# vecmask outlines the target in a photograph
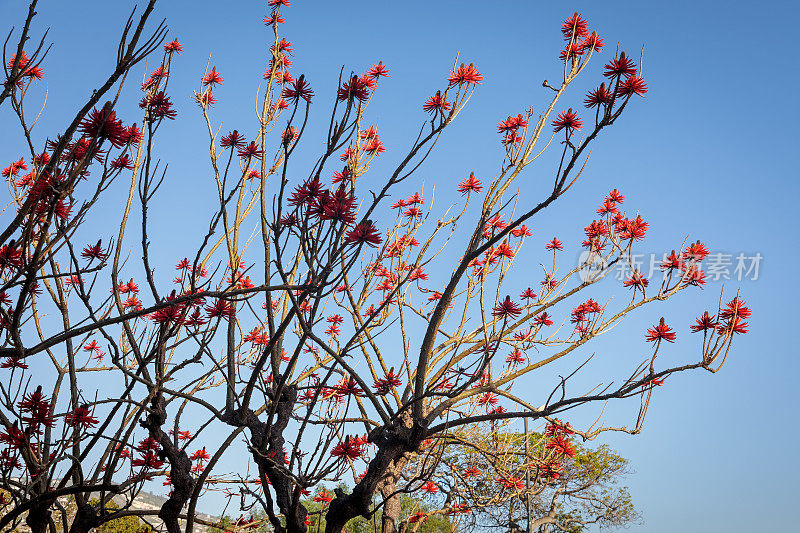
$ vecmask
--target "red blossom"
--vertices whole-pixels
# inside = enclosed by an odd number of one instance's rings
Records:
[[[296,104],[301,98],[309,103],[314,95],[314,92],[305,80],[304,75],[301,75],[297,80],[293,81],[291,85],[284,88],[282,96],[286,99],[292,101]]]
[[[696,319],[696,323],[689,328],[694,332],[706,331],[710,329],[715,329],[719,323],[715,319],[715,315],[710,315],[707,310],[702,317]]]
[[[563,245],[561,241],[554,237],[553,239],[546,244],[546,249],[549,250],[558,251],[562,251],[563,249]]]
[[[179,54],[183,51],[183,48],[176,38],[172,41],[164,45],[164,51],[169,53],[176,52]]]
[[[81,123],[78,130],[85,135],[100,140],[108,140],[114,147],[120,147],[127,143],[127,139],[126,130],[123,126],[121,121],[116,118],[116,112],[113,110],[106,110],[105,108],[100,110],[92,109],[87,116]]]
[[[474,66],[472,62],[467,66],[463,63],[451,72],[448,77],[449,86],[452,87],[456,85],[471,84],[480,84],[484,77]]]
[[[699,240],[694,243],[690,244],[682,255],[684,259],[699,261],[701,261],[707,257],[710,253],[707,247],[702,243]]]
[[[91,260],[96,259],[100,261],[104,261],[108,256],[108,254],[104,252],[100,239],[95,245],[88,245],[83,249],[81,253],[81,257]]]
[[[551,123],[556,133],[566,128],[567,135],[571,134],[576,130],[581,129],[583,124],[571,107],[568,110],[559,114],[556,120]]]
[[[352,438],[351,436],[347,436],[344,441],[339,442],[331,451],[331,455],[335,457],[342,458],[356,459],[362,456],[364,452],[361,445],[361,441],[357,438]]]
[[[569,41],[579,38],[585,38],[588,34],[588,22],[576,11],[572,16],[566,19],[562,26],[561,30],[565,40]]]
[[[621,54],[605,65],[605,69],[604,76],[611,78],[622,76],[628,77],[636,74],[636,64],[625,55],[625,52],[621,52]]]
[[[100,421],[92,415],[88,405],[81,405],[72,412],[67,414],[65,418],[66,424],[71,427],[85,429],[93,427]]]
[[[371,220],[366,220],[359,223],[346,234],[344,240],[345,244],[367,244],[368,246],[375,247],[379,245],[382,239],[376,228],[375,228]]]
[[[342,87],[338,89],[337,98],[340,101],[347,101],[358,100],[361,104],[369,98],[369,90],[365,82],[361,80],[358,76],[354,75],[349,82],[343,83]]]
[[[367,73],[370,77],[376,80],[382,77],[389,77],[389,70],[385,66],[381,60],[376,65],[371,68]]]
[[[505,300],[501,301],[494,307],[492,315],[499,318],[507,318],[505,317],[515,318],[520,315],[522,311],[517,304],[510,299],[510,296],[506,296]]]
[[[605,87],[605,83],[601,83],[601,85],[596,89],[589,92],[584,101],[585,107],[590,108],[596,107],[601,105],[606,106],[612,102],[613,98],[613,94]]]
[[[429,96],[425,103],[423,105],[423,110],[434,115],[439,112],[443,113],[451,109],[451,103],[447,102],[446,97],[439,90],[433,95]]]
[[[255,140],[250,142],[250,143],[238,149],[238,154],[240,158],[254,158],[260,161],[263,157],[263,151],[258,145]]]
[[[617,96],[623,97],[635,94],[643,97],[647,90],[647,85],[641,77],[635,75],[631,75],[621,82],[620,83],[617,89]]]
[[[663,339],[669,342],[674,342],[676,338],[676,334],[669,326],[665,324],[663,317],[659,324],[647,330],[646,338],[647,342],[655,342]]]
[[[190,456],[190,461],[208,461],[211,457],[206,450],[204,446],[203,448],[196,451]]]

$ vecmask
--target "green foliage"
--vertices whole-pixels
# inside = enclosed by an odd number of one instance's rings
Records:
[[[382,521],[382,512],[378,511],[370,518],[357,517],[349,521],[346,525],[346,532],[351,533],[380,533]],[[414,495],[400,494],[401,507],[400,520],[405,520],[416,512],[432,512],[435,508]],[[417,533],[452,533],[451,524],[447,516],[440,514],[435,514],[427,517],[426,521],[417,528]],[[325,529],[324,511],[328,508],[326,503],[308,500],[303,502],[311,517],[315,522],[314,526],[309,526],[309,533],[323,533]],[[318,489],[314,496],[319,494],[322,489]],[[340,485],[341,489],[346,490],[346,486]]]
[[[153,531],[148,525],[144,524],[135,516],[127,516],[111,520],[103,524],[95,530],[98,533],[149,533]],[[106,512],[110,514],[119,509],[119,507],[114,501],[108,501],[105,505]],[[96,508],[100,503],[99,499],[93,499],[89,500],[89,504]]]

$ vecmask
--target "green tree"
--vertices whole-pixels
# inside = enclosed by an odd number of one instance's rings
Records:
[[[454,531],[453,525],[445,514],[436,512],[436,507],[427,502],[417,494],[404,494],[400,495],[401,512],[400,517],[400,531],[406,531],[418,533],[450,533]],[[326,524],[324,517],[328,504],[319,496],[331,493],[323,488],[316,491],[313,498],[304,502],[314,523],[309,529],[309,533],[320,533],[325,530]],[[379,510],[369,518],[359,517],[352,519],[346,524],[346,532],[351,533],[381,533],[382,527],[383,513]],[[409,519],[417,513],[427,515],[418,522],[409,523]],[[340,489],[345,490],[346,486],[340,485]]]
[[[108,521],[94,530],[98,533],[150,533],[152,530],[149,525],[142,523],[138,517],[134,516],[125,516]],[[106,502],[104,507],[107,513],[112,513],[119,510],[119,505],[112,500]],[[99,499],[93,498],[88,503],[96,508],[100,503]]]
[[[431,453],[442,453],[442,460],[430,478],[436,485],[438,491],[428,498],[439,502],[441,510],[453,516],[452,520],[465,529],[485,528],[495,531],[523,532],[527,530],[528,515],[530,511],[531,531],[579,533],[592,523],[605,527],[623,527],[637,522],[640,517],[622,480],[629,471],[627,460],[605,444],[592,448],[579,443],[568,426],[549,424],[546,433],[530,432],[526,446],[525,434],[497,428],[472,432],[468,435],[452,434],[450,440],[439,445],[439,450],[432,448]],[[424,478],[425,457],[416,458],[409,474]]]

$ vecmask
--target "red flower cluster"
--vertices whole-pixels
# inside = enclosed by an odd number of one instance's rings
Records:
[[[435,116],[438,113],[443,113],[451,109],[451,103],[447,102],[446,97],[438,90],[434,95],[430,96],[423,105],[423,110]]]
[[[498,318],[515,318],[521,314],[522,310],[517,304],[510,299],[510,296],[506,296],[504,300],[500,302],[494,307],[492,315]]]
[[[344,440],[338,443],[331,452],[332,456],[340,458],[347,458],[353,460],[361,457],[364,453],[363,447],[367,442],[360,437],[356,436],[355,437],[347,436]]]
[[[647,92],[647,86],[642,78],[636,75],[637,69],[636,65],[623,51],[605,66],[604,76],[610,79],[617,84],[616,96],[623,97],[628,97],[634,94],[642,96]]]
[[[462,64],[451,72],[448,77],[449,86],[451,87],[455,86],[480,84],[484,77],[474,66],[471,62],[467,67],[463,62]]]
[[[578,118],[577,113],[575,113],[571,107],[567,111],[559,113],[557,119],[552,121],[552,125],[554,128],[554,132],[558,132],[562,130],[566,130],[566,134],[569,136],[576,130],[581,129],[583,124],[581,119]]]
[[[674,342],[676,338],[676,334],[669,326],[665,324],[664,318],[661,318],[660,323],[647,330],[646,338],[647,342],[654,342],[664,340],[670,342]]]
[[[566,43],[565,49],[561,51],[560,58],[563,62],[568,59],[576,59],[588,51],[601,51],[604,45],[603,40],[595,31],[589,34],[588,27],[588,23],[579,13],[575,12],[572,16],[566,19],[561,28],[562,34]]]

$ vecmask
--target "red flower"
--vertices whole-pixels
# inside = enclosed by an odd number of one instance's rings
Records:
[[[497,128],[499,133],[516,132],[517,129],[521,127],[523,128],[528,126],[528,121],[520,114],[514,117],[510,116],[506,119],[498,124]]]
[[[720,318],[727,320],[737,316],[746,319],[751,317],[751,310],[745,306],[746,301],[741,300],[738,296],[726,304],[726,308],[720,312]]]
[[[504,490],[522,490],[525,486],[525,482],[519,478],[514,476],[515,477],[503,478],[498,478],[497,482],[503,485]]]
[[[547,424],[545,430],[545,436],[551,437],[558,434],[563,433],[567,435],[575,434],[570,424],[566,423],[556,417],[552,422]]]
[[[744,334],[748,333],[748,323],[744,321],[738,316],[725,322],[718,327],[719,334],[733,333],[740,334]]]
[[[526,362],[526,359],[520,350],[515,350],[509,354],[506,359],[506,362],[512,364],[514,367],[518,364],[522,364]]]
[[[684,284],[689,285],[698,286],[706,284],[705,276],[706,276],[705,272],[700,269],[697,265],[693,265],[684,272],[683,280]]]
[[[553,437],[553,439],[548,442],[546,446],[548,449],[552,449],[559,453],[573,458],[576,454],[576,449],[563,435],[559,434]]]
[[[133,467],[138,467],[158,469],[164,465],[164,461],[159,459],[154,451],[147,451],[142,457],[138,459],[134,459],[131,463]]]
[[[281,24],[286,22],[285,19],[275,12],[270,15],[264,17],[263,22],[267,25],[272,25],[275,23]]]
[[[676,338],[676,335],[669,326],[665,324],[663,317],[659,324],[647,330],[646,339],[647,342],[654,342],[659,341],[662,339],[670,342],[674,342]]]
[[[464,470],[464,471],[462,475],[464,478],[470,479],[468,478],[478,477],[480,473],[477,468],[471,466]]]
[[[312,501],[317,502],[319,502],[330,503],[334,497],[324,489],[322,489],[313,499]]]
[[[497,404],[499,400],[495,394],[491,392],[485,392],[479,396],[477,400],[477,404],[483,406],[492,406]]]
[[[561,241],[554,237],[552,240],[547,243],[546,248],[548,250],[554,250],[561,251],[563,250],[563,246]]]
[[[234,316],[235,316],[235,306],[231,302],[221,299],[216,299],[212,305],[204,307],[208,318],[213,318],[218,316],[226,320],[228,320]]]
[[[588,22],[584,19],[581,16],[577,11],[562,24],[561,31],[566,41],[575,40],[578,38],[585,38],[588,34]]]
[[[568,135],[575,131],[582,128],[582,122],[578,117],[576,113],[570,107],[568,110],[559,114],[557,119],[551,122],[555,132],[561,131],[562,129],[566,129]]]
[[[596,32],[592,32],[592,34],[587,37],[582,41],[581,46],[586,50],[595,50],[600,52],[604,46],[603,40]]]
[[[644,292],[644,288],[646,288],[649,284],[649,280],[643,277],[638,270],[634,270],[634,272],[624,281],[623,285],[628,288],[633,287],[634,291],[638,289]]]
[[[423,110],[434,115],[438,112],[443,113],[451,109],[451,104],[447,102],[446,97],[442,95],[441,91],[437,91],[435,95],[429,96],[423,106]]]
[[[370,77],[376,80],[380,77],[389,77],[389,70],[385,66],[381,60],[379,63],[372,67],[367,73]]]
[[[672,251],[661,264],[661,269],[663,270],[684,269],[684,263],[681,257],[676,254],[675,250]]]
[[[727,303],[725,308],[720,313],[720,318],[726,321],[717,328],[722,335],[728,332],[740,334],[747,333],[748,323],[742,320],[751,317],[751,310],[745,306],[745,302],[737,297]]]
[[[693,332],[705,331],[711,329],[715,329],[719,323],[715,319],[715,315],[711,315],[706,311],[702,317],[696,319],[696,324],[691,326],[692,333]]]
[[[439,488],[437,484],[431,480],[427,481],[422,485],[421,490],[429,494],[434,494],[438,492],[439,492]]]
[[[399,387],[402,383],[397,375],[395,375],[393,369],[389,369],[391,370],[386,374],[385,378],[380,378],[375,381],[373,386],[376,390],[376,393],[380,395],[389,394],[391,387]]]
[[[642,96],[647,92],[647,85],[641,77],[632,74],[620,83],[617,90],[617,96],[627,96],[635,94]]]
[[[183,50],[182,45],[175,39],[164,46],[164,51],[169,53],[176,52],[180,54]]]
[[[0,433],[0,441],[16,449],[20,448],[26,443],[27,438],[24,432],[17,427],[17,423],[15,421],[13,425],[9,426],[6,431]]]
[[[176,111],[172,109],[172,103],[169,98],[162,90],[154,95],[143,98],[139,105],[140,108],[147,109],[151,117],[155,119],[164,118],[175,119],[177,115]]]
[[[331,452],[331,456],[343,458],[346,457],[352,460],[362,456],[364,452],[361,446],[361,441],[357,438],[352,438],[348,435],[345,440],[336,445]]]
[[[604,76],[611,78],[619,76],[623,76],[628,77],[634,75],[636,72],[636,64],[625,55],[625,52],[622,52],[619,57],[615,58],[605,66]]]
[[[459,67],[451,72],[448,77],[449,86],[451,87],[456,85],[471,84],[479,84],[484,79],[483,75],[479,73],[471,62],[467,67],[463,62]]]
[[[682,255],[683,258],[691,260],[701,261],[708,256],[710,252],[707,247],[698,240],[694,243],[689,245],[686,250]]]
[[[613,98],[612,92],[605,88],[605,83],[601,83],[600,87],[588,93],[585,99],[585,107],[592,108],[601,105],[608,106],[611,102]]]
[[[206,461],[210,460],[211,456],[207,453],[205,447],[194,452],[190,457],[190,461]]]
[[[4,360],[2,364],[0,364],[0,368],[6,369],[7,368],[19,368],[23,370],[28,369],[28,365],[23,362],[23,360],[18,357],[14,356],[10,356]]]
[[[143,135],[141,131],[136,124],[133,124],[127,128],[125,133],[126,139],[126,144],[130,146],[137,145],[142,141]]]
[[[8,167],[3,168],[2,172],[2,176],[7,178],[17,176],[20,170],[27,170],[27,166],[22,157],[20,160],[12,162]]]
[[[92,352],[99,354],[101,353],[101,349],[97,341],[93,340],[82,347],[85,351]]]
[[[301,75],[298,79],[293,82],[290,87],[288,86],[284,88],[282,96],[286,99],[293,100],[296,104],[301,98],[310,103],[311,99],[314,95],[314,92],[305,80],[304,75]]]
[[[524,291],[520,294],[520,298],[525,299],[535,299],[537,296],[530,287]]]
[[[376,135],[370,142],[363,146],[363,151],[367,153],[376,155],[385,152],[386,150],[384,146]]]
[[[82,250],[81,257],[92,260],[95,259],[102,261],[108,257],[108,254],[104,252],[101,245],[101,241],[99,241],[94,245],[88,245]]]
[[[349,82],[345,82],[338,91],[337,98],[340,101],[352,101],[354,98],[360,102],[363,102],[367,100],[369,96],[369,90],[365,82],[361,80],[358,76],[354,75]]]
[[[74,413],[68,413],[65,418],[66,424],[71,427],[84,429],[93,427],[98,423],[98,419],[91,415],[90,411],[87,405],[82,405],[75,409]]]
[[[642,240],[644,237],[647,230],[648,230],[649,224],[642,219],[641,215],[637,215],[636,219],[627,220],[624,229],[619,235],[623,239]]]
[[[127,153],[120,155],[110,163],[110,167],[115,170],[124,169],[132,170],[134,167],[133,162],[130,157]]]
[[[494,308],[492,315],[496,317],[504,318],[508,317],[515,318],[520,315],[522,311],[517,304],[510,299],[510,296],[506,296],[505,300],[497,304]]]
[[[424,522],[428,519],[426,513],[418,511],[413,514],[408,518],[408,522],[411,523]]]
[[[105,109],[98,110],[94,108],[81,123],[79,129],[84,135],[101,140],[108,140],[115,147],[120,147],[126,144],[127,139],[126,130],[123,126],[121,121],[116,119],[116,112],[113,110],[108,111]]]
[[[608,194],[607,199],[608,199],[617,203],[624,203],[624,195],[623,195],[616,189],[614,189]]]
[[[244,158],[248,158],[252,157],[256,159],[261,160],[263,156],[263,150],[260,149],[255,141],[252,141],[248,144],[238,149],[238,153],[239,157]]]
[[[347,244],[366,244],[372,247],[379,245],[382,239],[373,224],[371,220],[365,220],[358,224],[345,235],[344,242]]]
[[[184,306],[180,304],[176,305],[171,305],[160,309],[154,312],[151,316],[154,321],[158,323],[168,323],[166,322],[182,323],[187,311]]]
[[[152,437],[148,437],[140,441],[136,449],[141,452],[151,451],[155,451],[160,449],[160,444]]]
[[[18,408],[23,415],[21,420],[35,431],[39,431],[39,426],[42,425],[48,428],[53,427],[55,420],[52,411],[53,407],[50,401],[41,393],[41,385],[34,392],[23,396],[23,400],[18,403]]]
[[[336,386],[336,390],[341,394],[344,395],[363,396],[363,391],[358,385],[357,381],[353,378],[345,379],[343,378],[341,382]]]

